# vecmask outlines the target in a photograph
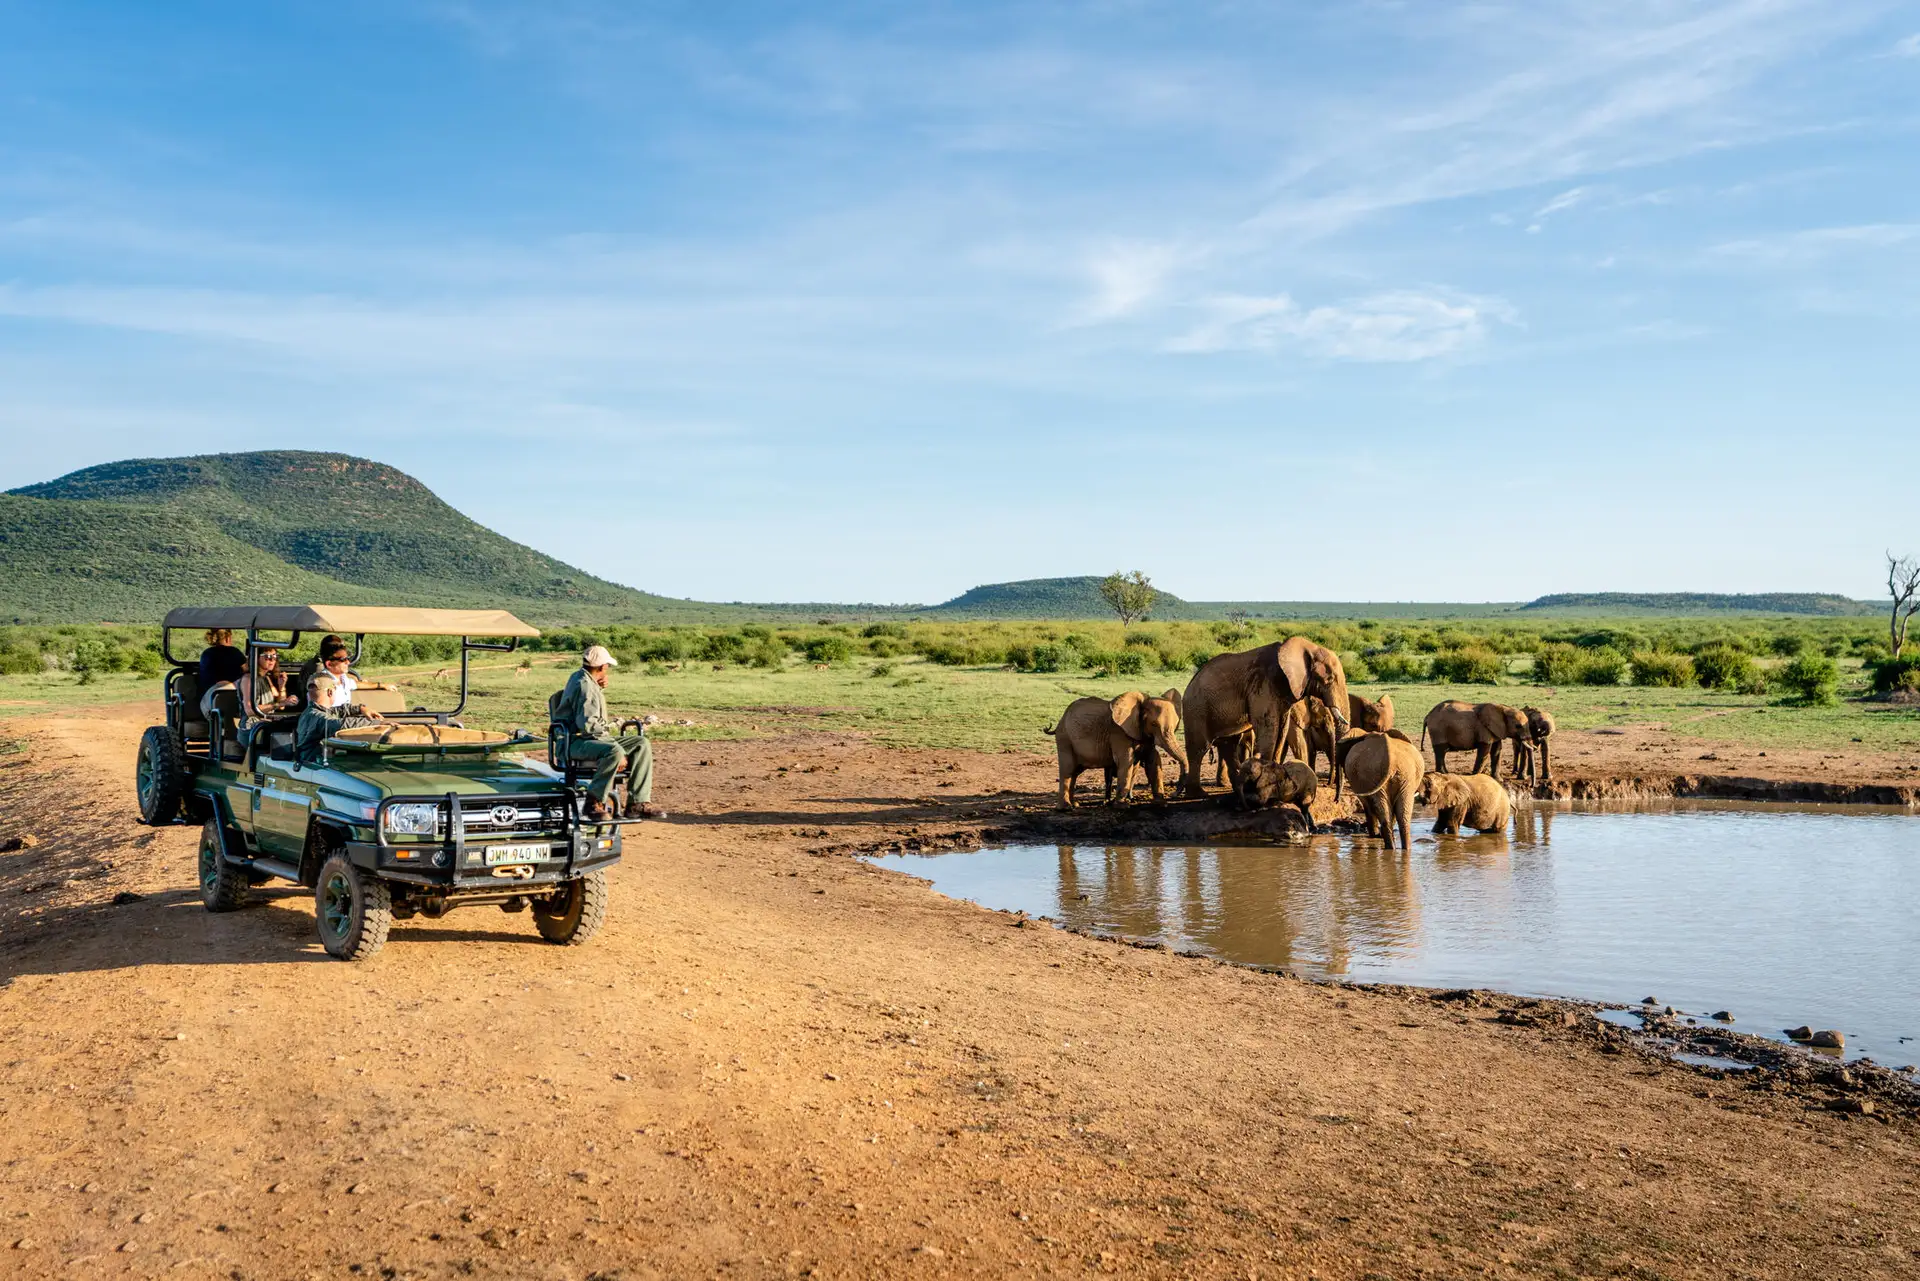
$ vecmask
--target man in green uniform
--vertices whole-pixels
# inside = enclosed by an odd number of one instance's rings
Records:
[[[342,729],[363,727],[381,722],[384,717],[357,704],[341,708],[331,707],[337,681],[324,673],[307,682],[307,702],[295,727],[295,762],[302,767],[322,762],[324,741]]]
[[[612,669],[618,663],[603,646],[593,645],[584,652],[582,669],[572,674],[553,711],[554,720],[567,725],[571,734],[571,754],[573,763],[594,765],[595,771],[587,787],[588,797],[585,815],[590,821],[611,817],[610,799],[616,773],[624,764],[628,769],[627,800],[624,817],[654,819],[666,817],[665,811],[651,805],[652,762],[650,745],[644,734],[619,736],[607,714],[604,691]]]

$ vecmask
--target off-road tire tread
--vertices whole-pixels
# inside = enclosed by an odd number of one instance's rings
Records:
[[[182,811],[187,789],[183,754],[170,729],[164,726],[148,727],[142,736],[139,751],[143,758],[151,752],[155,757],[154,786],[151,796],[143,800],[137,796],[142,821],[149,826],[171,825],[177,821]]]
[[[216,817],[208,819],[203,826],[202,844],[212,839],[217,873],[217,879],[210,896],[204,882],[200,887],[201,899],[206,911],[217,913],[231,912],[244,907],[249,900],[249,886],[247,872],[230,864],[226,859],[221,841],[220,820]],[[198,870],[199,851],[196,850],[196,874]]]
[[[330,871],[336,862],[360,883],[364,900],[360,929],[349,951],[337,951],[328,946],[324,931],[320,935],[323,946],[332,956],[349,961],[366,960],[380,951],[387,939],[392,921],[391,897],[388,886],[378,878],[367,874],[352,864],[344,853],[334,853],[323,862],[316,879],[315,892],[316,931],[322,931],[319,894],[329,878]]]
[[[564,946],[579,946],[591,940],[604,924],[608,908],[609,894],[605,872],[595,871],[575,881],[580,900],[578,915],[568,911],[543,910],[543,904],[537,900],[532,907],[537,930],[547,941]]]

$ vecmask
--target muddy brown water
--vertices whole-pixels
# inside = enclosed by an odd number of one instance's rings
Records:
[[[1920,1059],[1920,817],[1899,810],[1669,801],[1522,809],[1512,836],[1420,837],[1405,858],[1366,838],[1316,837],[1307,846],[1140,847],[1116,844],[1010,846],[963,853],[874,856],[873,863],[929,879],[942,894],[1047,918],[1067,926],[1160,941],[1173,948],[1323,977],[1635,1003],[1650,995],[1696,1017],[1728,1009],[1738,1030],[1773,1036],[1802,1024],[1845,1031],[1848,1051],[1897,1068]]]

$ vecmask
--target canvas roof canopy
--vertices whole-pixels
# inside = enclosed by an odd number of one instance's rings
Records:
[[[281,605],[251,606],[184,607],[171,610],[162,622],[165,628],[250,630],[350,634],[433,635],[527,638],[540,636],[539,631],[506,611],[363,606]]]

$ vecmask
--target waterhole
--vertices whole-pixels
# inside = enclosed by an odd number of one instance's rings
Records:
[[[1736,1029],[1771,1036],[1801,1025],[1845,1031],[1849,1057],[1863,1053],[1890,1067],[1920,1061],[1920,928],[1920,819],[1903,812],[1824,807],[1667,802],[1632,806],[1520,810],[1513,836],[1421,837],[1404,857],[1367,838],[1319,836],[1306,846],[1139,847],[1115,844],[1010,846],[949,855],[878,855],[872,862],[929,879],[942,894],[1054,920],[1064,925],[1163,942],[1173,948],[1324,977],[1636,1003],[1648,996],[1698,1018],[1729,1010]]]

